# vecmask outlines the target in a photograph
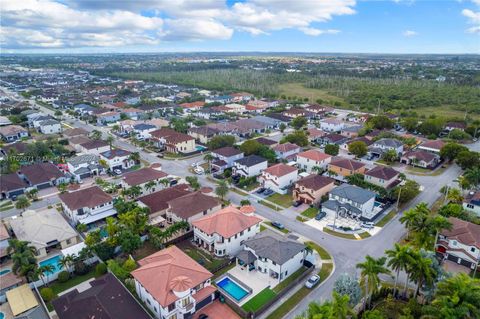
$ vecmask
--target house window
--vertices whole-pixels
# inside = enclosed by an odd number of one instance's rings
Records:
[[[467,204],[467,207],[471,209],[475,208],[473,207],[475,206],[471,204]]]
[[[67,245],[71,244],[71,239],[67,239],[66,242]]]
[[[187,298],[183,299],[182,302],[182,306],[184,307],[188,305],[189,303],[190,305],[190,300],[188,296]]]
[[[471,247],[470,250],[471,252],[475,252],[476,251],[475,247]]]
[[[240,236],[243,236],[244,231],[241,231],[240,234]]]
[[[272,264],[275,265],[276,265],[276,262],[272,261]]]
[[[172,302],[169,306],[168,304],[168,312],[170,312],[174,310],[176,308],[175,303],[174,301],[173,304]]]
[[[151,305],[151,301],[148,299],[147,298],[147,302],[150,306]]]
[[[457,241],[455,240],[453,240],[452,243],[453,246],[457,246]]]
[[[207,211],[203,211],[203,215],[206,215],[207,213]]]

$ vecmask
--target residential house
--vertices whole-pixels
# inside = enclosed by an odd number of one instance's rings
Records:
[[[8,222],[13,232],[18,240],[29,242],[36,250],[35,254],[37,258],[41,258],[46,257],[49,253],[53,251],[67,248],[76,244],[81,240],[76,231],[72,228],[62,215],[58,213],[55,208],[38,211],[28,210],[15,218],[9,219]]]
[[[254,95],[249,93],[244,92],[241,92],[237,93],[233,93],[229,95],[232,97],[232,101],[237,103],[240,102],[247,102],[253,99],[254,99]]]
[[[316,128],[311,128],[307,130],[307,132],[308,138],[310,142],[320,143],[320,138],[321,138],[327,134],[323,131]]]
[[[96,155],[101,155],[99,154],[107,151],[110,150],[110,145],[106,141],[100,140],[89,140],[86,142],[80,143],[78,147],[81,153]]]
[[[233,167],[235,161],[244,157],[244,153],[237,149],[236,148],[227,146],[227,147],[220,148],[212,151],[211,154],[215,159],[211,164],[212,165],[212,169],[221,172],[223,172],[225,169]]]
[[[205,119],[214,119],[219,117],[223,115],[223,112],[213,107],[208,107],[210,108],[202,108],[201,110],[197,111],[196,116]]]
[[[313,113],[303,108],[291,108],[282,112],[283,115],[291,118],[302,117],[311,117]]]
[[[466,129],[466,124],[463,122],[447,122],[449,123],[445,124],[445,130],[450,131],[454,130],[452,129],[457,129],[463,131]]]
[[[83,151],[82,144],[92,141],[91,139],[86,136],[80,135],[78,136],[70,137],[66,140],[68,140],[68,146],[72,148],[75,152],[81,152]]]
[[[330,161],[331,163],[332,156],[321,152],[315,149],[311,149],[297,154],[296,159],[297,165],[299,169],[302,169],[308,172],[312,172],[314,167],[318,167],[322,170],[326,170]]]
[[[205,145],[215,136],[219,135],[219,131],[214,128],[213,128],[206,125],[204,126],[196,127],[192,127],[188,129],[188,134],[200,143]]]
[[[360,125],[350,125],[352,126],[347,126],[342,129],[340,134],[348,138],[354,138],[358,137],[359,132],[363,127]]]
[[[3,222],[0,222],[0,262],[4,262],[3,258],[7,256],[8,254],[9,241],[11,238],[10,234]],[[0,283],[0,297],[2,295],[1,290],[3,290]],[[0,282],[1,282],[3,278],[2,278],[0,274]]]
[[[24,194],[25,190],[28,185],[26,182],[15,173],[9,173],[11,174],[1,175],[0,181],[1,179],[0,185],[1,199],[7,199],[14,198],[20,195]]]
[[[402,156],[404,150],[402,142],[396,139],[390,138],[383,138],[376,141],[370,146],[368,148],[368,152],[373,155],[380,157],[386,152],[391,150],[395,151],[395,152],[399,158]]]
[[[470,211],[474,212],[476,215],[480,216],[480,191],[470,191],[465,197],[463,201],[463,208]]]
[[[161,128],[161,129],[150,132],[153,141],[156,145],[158,147],[172,153],[179,153],[186,154],[191,153],[196,151],[195,139],[187,134],[176,132],[175,130],[168,128]]]
[[[448,219],[451,224],[451,229],[445,229],[440,231],[436,245],[436,254],[444,258],[443,260],[452,262],[463,266],[470,270],[475,269],[480,263],[480,226],[467,221],[452,217],[448,218]]]
[[[5,296],[7,301],[3,307],[9,307],[8,311],[2,313],[6,319],[49,319],[51,318],[44,306],[40,304],[40,296],[34,293],[30,285],[31,284],[24,284],[10,290],[6,291]]]
[[[76,181],[80,181],[80,180],[94,176],[100,175],[103,171],[103,167],[99,163],[99,156],[95,155],[86,154],[82,154],[68,159],[66,162],[68,170],[74,177]]]
[[[328,170],[333,172],[341,176],[345,177],[349,176],[353,174],[364,174],[366,170],[366,164],[353,160],[345,158],[340,157],[336,157],[331,160],[328,166]]]
[[[74,224],[82,223],[85,224],[90,224],[95,222],[117,214],[116,210],[113,206],[113,198],[97,186],[94,186],[82,189],[73,192],[60,194],[58,195],[62,203],[63,210],[64,212]]]
[[[57,166],[49,162],[44,163],[38,163],[26,166],[21,167],[19,172],[19,176],[24,179],[27,183],[29,188],[44,189],[49,187],[56,186],[60,184],[69,182],[69,178],[61,171],[59,170]]]
[[[303,203],[310,205],[315,205],[320,202],[322,197],[326,195],[333,189],[334,185],[334,179],[316,174],[312,174],[302,178],[296,182],[293,191],[293,197],[294,201],[300,201]]]
[[[188,113],[192,111],[197,111],[203,108],[205,104],[205,102],[203,101],[197,101],[195,102],[185,103],[179,104],[180,107]]]
[[[259,100],[250,100],[247,105],[247,107],[252,107],[254,108],[263,110],[274,106],[269,103],[270,102]]]
[[[332,144],[339,145],[340,145],[348,140],[349,139],[344,136],[336,133],[329,133],[320,138],[319,137],[319,142],[324,145]]]
[[[28,130],[18,125],[7,125],[9,126],[4,126],[0,127],[0,134],[4,141],[8,143],[16,141],[23,138],[28,138],[29,135]]]
[[[268,164],[267,160],[261,156],[253,155],[248,156],[244,157],[235,161],[232,171],[232,175],[238,175],[246,177],[251,177],[259,175],[263,170],[267,168]]]
[[[56,120],[52,119],[48,119],[48,120],[41,121],[39,126],[38,129],[42,134],[60,134],[62,131],[62,127],[60,122]]]
[[[113,123],[119,121],[121,118],[121,114],[120,112],[112,111],[107,111],[109,112],[104,112],[96,116],[97,120],[97,125],[103,126],[101,125],[106,125],[109,123]]]
[[[93,113],[96,109],[96,108],[86,104],[78,104],[73,107],[73,111],[81,115],[93,115]]]
[[[254,140],[261,144],[268,147],[272,148],[279,144],[277,141],[273,140],[264,137],[260,137]]]
[[[212,96],[205,99],[205,102],[208,103],[220,103],[225,104],[229,103],[233,101],[233,99],[231,96],[227,95],[222,95],[224,96]]]
[[[141,123],[133,125],[132,129],[135,134],[137,139],[140,140],[148,140],[152,137],[150,133],[156,130],[157,130],[157,126],[151,124]]]
[[[387,189],[393,187],[399,183],[399,172],[392,168],[388,166],[379,165],[365,172],[365,181]]]
[[[158,319],[183,319],[192,318],[193,314],[213,301],[215,297],[216,288],[211,284],[213,275],[181,250],[175,246],[170,246],[138,261],[140,267],[131,272],[134,279],[136,292],[138,296],[154,315]]]
[[[372,141],[365,137],[357,137],[357,138],[350,140],[345,141],[340,147],[343,149],[348,151],[349,147],[350,144],[354,142],[360,141],[364,143],[367,147],[373,144],[373,141]]]
[[[6,144],[0,147],[0,153],[6,156],[10,154],[12,152],[16,155],[20,155],[25,153],[27,149],[27,143],[19,142],[13,142],[15,143]]]
[[[186,221],[190,223],[195,220],[199,219],[201,217],[218,211],[221,207],[221,201],[215,197],[206,195],[200,191],[197,191],[169,201],[168,202],[168,208],[166,212],[166,218],[168,223],[173,223],[181,221]]]
[[[135,161],[131,159],[131,152],[123,149],[116,148],[100,153],[100,159],[104,160],[107,164],[108,168],[112,171],[118,169],[122,170],[127,169],[135,165]]]
[[[160,181],[168,176],[165,172],[151,167],[145,167],[140,169],[123,174],[121,184],[124,189],[127,189],[134,186],[139,186],[141,189],[141,195],[153,193],[160,188]]]
[[[264,187],[272,190],[278,193],[282,194],[286,194],[291,185],[298,179],[298,168],[281,163],[279,163],[263,170],[258,178],[258,180],[262,185]]]
[[[261,219],[252,215],[247,215],[237,208],[233,206],[228,206],[212,214],[200,218],[192,223],[194,231],[194,241],[200,246],[220,257],[228,256],[232,257],[242,250],[242,246],[244,241],[249,239],[260,231],[260,227]]]
[[[329,132],[340,132],[345,127],[345,123],[343,121],[333,118],[326,118],[328,119],[321,120],[320,123],[320,128],[322,131]]]
[[[277,119],[261,115],[258,115],[251,118],[251,119],[257,122],[259,122],[263,124],[268,129],[278,129],[282,123],[285,124],[287,124],[287,122]]]
[[[321,211],[334,216],[338,213],[345,217],[348,216],[354,218],[358,218],[361,220],[371,220],[375,217],[376,213],[374,209],[375,198],[376,194],[373,192],[359,187],[347,184],[344,184],[331,190],[329,194],[329,200],[323,203],[322,204]]]
[[[82,128],[73,128],[71,129],[63,130],[62,135],[68,138],[70,138],[78,136],[88,136],[88,131]]]
[[[52,304],[59,319],[77,319],[94,318],[98,319],[102,318],[109,319],[151,319],[150,315],[146,312],[133,296],[112,273],[108,273],[103,276],[90,281],[86,289],[74,289],[61,295],[61,296],[53,300]]]
[[[301,151],[301,147],[295,144],[293,144],[288,142],[286,143],[277,145],[272,148],[275,152],[276,155],[278,159],[291,160],[295,158],[297,154]]]
[[[276,279],[280,283],[302,267],[307,253],[305,249],[305,245],[297,241],[267,229],[257,234],[252,238],[244,241],[244,250],[239,252],[236,257],[238,262],[249,265],[251,264],[257,271],[268,274],[272,278]]]
[[[232,104],[226,104],[225,106],[228,110],[228,112],[238,114],[242,114],[247,111],[246,110],[245,105],[234,103],[230,103]]]
[[[144,116],[145,112],[145,111],[135,108],[126,108],[119,110],[122,115],[123,113],[125,117],[126,116],[130,119],[134,120],[138,120],[142,118]]]
[[[440,151],[445,144],[446,143],[441,140],[430,140],[432,141],[427,141],[418,146],[418,149],[438,154],[440,153]]]
[[[263,133],[267,130],[267,125],[263,122],[256,121],[252,119],[242,119],[234,122],[233,125],[236,126],[238,134],[241,136],[246,137],[256,133]]]
[[[440,156],[434,153],[422,150],[413,150],[415,151],[410,151],[404,154],[401,158],[401,163],[409,165],[415,166],[432,169],[438,165],[440,161]]]

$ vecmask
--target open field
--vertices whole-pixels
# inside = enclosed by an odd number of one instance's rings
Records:
[[[295,97],[293,96],[304,98],[308,98],[310,102],[314,102],[319,99],[320,99],[326,102],[338,102],[345,106],[346,102],[341,98],[333,95],[328,94],[325,90],[309,88],[304,87],[302,83],[296,82],[292,83],[279,84],[280,95],[284,95],[288,98],[289,97]]]

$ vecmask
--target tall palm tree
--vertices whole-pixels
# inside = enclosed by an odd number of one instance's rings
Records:
[[[59,267],[62,268],[66,269],[70,274],[71,272],[71,265],[73,264],[74,260],[74,259],[72,255],[65,255],[67,256],[62,256],[59,261]]]
[[[7,253],[10,254],[11,252],[11,258],[13,263],[12,270],[13,274],[19,274],[23,276],[37,267],[36,259],[35,257],[36,249],[32,246],[29,245],[29,242],[23,241],[16,239],[11,239],[8,243]]]
[[[420,289],[423,284],[431,285],[436,277],[436,272],[432,266],[431,268],[432,262],[429,258],[425,258],[421,256],[419,252],[415,252],[415,262],[411,266],[410,271],[410,276],[417,284],[414,296],[415,298],[418,294]]]
[[[458,203],[462,203],[463,199],[463,198],[462,194],[460,190],[456,188],[450,188],[446,197],[449,202]]]
[[[370,298],[371,294],[375,292],[378,288],[380,281],[379,274],[388,274],[391,272],[384,266],[386,261],[386,257],[382,257],[377,259],[374,258],[369,255],[367,255],[364,263],[357,263],[356,267],[361,270],[360,281],[364,288],[365,292],[365,297],[363,307],[365,309],[368,300],[369,305],[370,303]]]
[[[404,212],[403,216],[400,217],[399,221],[403,224],[405,224],[405,226],[407,229],[407,237],[410,237],[410,233],[413,226],[416,222],[417,216],[417,212],[414,210],[416,209],[411,209],[405,212]]]
[[[135,162],[135,163],[139,163],[140,159],[140,155],[139,152],[132,152],[129,157],[129,159]]]
[[[162,179],[158,182],[164,186],[164,188],[168,187],[168,186],[170,183],[171,182],[167,179]]]
[[[211,173],[211,163],[214,159],[214,157],[210,154],[206,154],[203,158],[208,164],[209,169],[208,172]]]
[[[224,198],[228,193],[229,189],[228,184],[224,181],[220,181],[218,184],[218,185],[215,190],[215,194],[221,197],[221,198],[223,202]]]
[[[435,231],[435,237],[433,245],[433,249],[435,252],[435,246],[438,240],[438,238],[440,231],[445,229],[450,230],[452,229],[452,225],[450,221],[446,218],[445,217],[440,215],[437,215],[431,218],[431,225],[432,231]]]
[[[311,170],[312,172],[316,172],[317,174],[321,174],[323,171],[323,169],[319,166],[313,166]]]
[[[17,198],[17,202],[15,203],[15,207],[16,209],[20,209],[23,211],[25,211],[31,204],[31,203],[26,196],[23,195]]]
[[[38,273],[44,284],[48,286],[49,281],[48,280],[49,273],[50,274],[51,274],[55,271],[55,267],[54,266],[50,264],[45,264],[47,265],[40,266],[38,269]]]
[[[387,264],[392,270],[396,271],[393,296],[396,296],[396,290],[399,277],[400,271],[406,271],[415,261],[412,255],[412,251],[410,246],[406,245],[402,245],[395,243],[394,249],[384,251],[388,258],[388,262]]]
[[[114,138],[111,134],[109,134],[106,139],[106,140],[109,145],[110,150],[112,150],[113,146]]]
[[[150,181],[145,184],[145,188],[149,193],[156,185],[155,181]]]
[[[351,307],[349,301],[349,296],[347,295],[341,295],[339,294],[335,291],[332,292],[333,299],[331,303],[331,318],[340,319],[346,319],[353,318],[355,317],[355,313]]]
[[[467,170],[466,171],[463,175],[466,180],[468,183],[469,184],[476,188],[480,187],[480,167],[475,167]]]

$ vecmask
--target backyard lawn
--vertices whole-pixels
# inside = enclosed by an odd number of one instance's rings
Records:
[[[285,194],[284,195],[276,193],[266,198],[270,201],[285,208],[287,208],[291,206],[292,204],[292,198],[290,194]]]
[[[301,213],[301,215],[309,218],[314,218],[318,213],[318,208],[313,207],[310,207]]]
[[[242,307],[245,311],[250,312],[254,312],[258,310],[269,301],[273,299],[276,295],[274,291],[269,288],[266,288],[260,292],[255,296],[244,304]]]
[[[274,287],[273,290],[275,293],[279,293],[281,291],[286,287],[292,282],[302,275],[304,272],[308,270],[308,268],[306,267],[301,267],[301,268],[289,276],[284,280]]]
[[[62,283],[58,281],[58,280],[49,285],[49,286],[53,291],[55,295],[56,295],[81,283],[90,279],[94,277],[95,273],[95,271],[93,270],[84,275],[77,275],[71,278],[66,282]]]
[[[210,271],[213,271],[217,269],[229,260],[225,258],[216,258],[212,256],[207,252],[201,250],[193,245],[189,241],[184,241],[176,245],[181,249],[186,253],[186,254]]]

